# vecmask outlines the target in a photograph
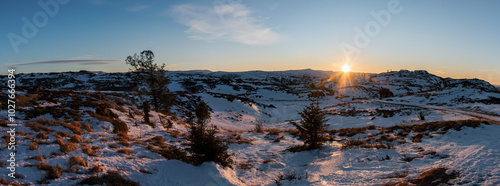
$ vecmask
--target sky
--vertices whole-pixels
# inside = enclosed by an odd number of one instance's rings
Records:
[[[0,2],[0,21],[2,25],[0,32],[0,69],[15,68],[17,73],[76,71],[82,70],[114,72],[126,72],[129,67],[125,62],[126,57],[145,50],[153,50],[156,63],[165,63],[168,70],[191,70],[236,71],[263,70],[267,71],[303,69],[338,71],[347,63],[353,71],[375,73],[404,69],[413,70],[425,70],[442,77],[482,79],[500,86],[500,10],[500,1],[432,0],[379,0],[375,1],[359,0],[210,0],[198,1],[190,0],[148,1],[126,0],[11,0]]]

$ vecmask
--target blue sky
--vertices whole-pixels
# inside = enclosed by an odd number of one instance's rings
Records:
[[[19,72],[39,72],[93,70],[120,72],[129,70],[124,60],[127,56],[146,50],[152,50],[156,56],[156,62],[166,64],[169,70],[186,70],[201,69],[231,71],[264,70],[313,69],[338,71],[346,63],[351,65],[353,71],[366,72],[383,72],[387,70],[412,69],[424,69],[442,77],[467,78],[480,78],[500,85],[500,13],[498,9],[500,2],[491,0],[487,1],[444,0],[440,1],[420,0],[404,0],[398,1],[386,0],[374,1],[320,0],[316,1],[294,0],[269,1],[265,0],[162,1],[114,0],[39,0],[0,1],[1,22],[0,37],[1,65],[3,70],[14,66]],[[33,26],[37,31],[30,30]]]

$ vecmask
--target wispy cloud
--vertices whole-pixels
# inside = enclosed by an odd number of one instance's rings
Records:
[[[169,64],[166,66],[170,68],[178,66],[178,64]]]
[[[50,61],[44,61],[28,62],[13,64],[16,66],[33,65],[37,65],[56,64],[70,64],[89,65],[105,65],[114,63],[123,60],[52,60]]]
[[[136,6],[129,7],[126,9],[127,11],[132,12],[138,12],[146,9],[150,7],[149,5],[134,5]]]
[[[176,6],[171,10],[180,23],[190,28],[186,32],[189,36],[189,38],[196,40],[226,40],[251,45],[259,45],[275,43],[283,38],[281,35],[273,31],[272,28],[264,26],[262,19],[258,19],[252,16],[251,10],[244,5],[234,3],[236,4],[228,4],[218,5],[210,7],[206,6],[200,6],[188,4]]]

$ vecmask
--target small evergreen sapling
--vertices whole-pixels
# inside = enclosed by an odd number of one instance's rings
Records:
[[[298,148],[302,150],[308,150],[321,148],[322,144],[327,140],[323,133],[324,133],[328,124],[326,124],[327,119],[326,118],[326,114],[319,106],[319,102],[315,99],[310,105],[305,107],[299,114],[302,118],[299,123],[293,122],[290,123],[295,126],[299,131],[299,139],[304,140],[304,145]]]
[[[221,138],[216,136],[217,130],[215,126],[212,126],[207,129],[207,125],[210,119],[210,115],[211,109],[206,102],[199,99],[191,104],[195,114],[192,111],[188,121],[190,124],[190,134],[188,138],[190,142],[189,149],[192,154],[191,158],[192,164],[199,165],[207,161],[212,161],[217,163],[221,163],[225,167],[231,166],[232,162],[230,155],[227,151],[228,149],[228,145]],[[195,120],[194,116],[197,118]]]

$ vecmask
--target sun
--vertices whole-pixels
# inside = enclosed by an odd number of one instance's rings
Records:
[[[349,72],[351,69],[350,65],[346,64],[342,67],[342,71],[347,72]]]

